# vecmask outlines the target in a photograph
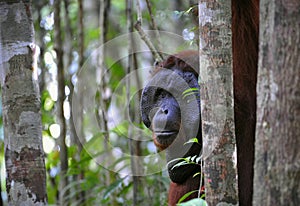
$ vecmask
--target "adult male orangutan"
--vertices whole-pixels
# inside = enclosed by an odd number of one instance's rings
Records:
[[[153,74],[151,79],[143,91],[141,101],[141,110],[143,123],[152,130],[154,142],[158,149],[162,150],[166,150],[168,165],[168,170],[171,181],[168,200],[169,205],[175,205],[182,196],[189,192],[200,188],[199,176],[193,177],[195,173],[200,172],[200,166],[195,164],[184,165],[177,167],[173,167],[177,162],[172,160],[182,157],[195,156],[199,155],[202,147],[202,141],[200,123],[200,97],[198,81],[199,63],[197,51],[184,51],[177,54],[171,55],[164,61],[158,65]],[[256,118],[256,91],[258,48],[259,0],[232,0],[232,11],[233,15],[232,22],[234,92],[234,101],[235,123],[237,143],[238,179],[239,204],[242,206],[252,205],[253,181],[254,147],[254,142]],[[186,144],[188,140],[196,137],[199,143],[194,143]],[[189,199],[198,196],[195,192]]]

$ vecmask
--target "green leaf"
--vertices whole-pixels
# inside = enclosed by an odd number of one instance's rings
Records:
[[[201,159],[201,155],[200,157],[197,155],[193,156],[189,156],[184,158],[177,158],[172,160],[168,162],[168,165],[174,162],[178,161],[179,162],[175,164],[171,169],[172,170],[177,167],[189,164],[199,164],[199,163]]]
[[[194,174],[193,177],[193,178],[197,176],[197,175],[201,175],[201,172],[198,172]]]
[[[196,96],[199,92],[199,88],[190,88],[186,90],[182,93],[183,98],[182,96],[182,99],[186,99],[188,96],[195,95]],[[188,104],[190,100],[187,100]]]
[[[172,167],[171,170],[172,170],[177,167],[179,167],[184,165],[191,164],[187,161],[183,161],[179,162]]]
[[[167,166],[172,163],[176,161],[183,160],[183,158],[176,158],[172,160],[167,163]]]
[[[197,138],[193,138],[184,143],[184,145],[191,143],[198,143],[199,145],[198,139]]]
[[[184,95],[185,95],[189,93],[197,92],[200,90],[197,88],[190,88],[186,90],[181,94]]]
[[[196,199],[193,199],[187,202],[183,203],[177,204],[177,206],[208,206],[207,202],[205,200],[198,198],[194,198]],[[181,200],[180,198],[179,202]]]
[[[197,157],[197,155],[196,155],[190,158],[191,163],[192,162],[195,162],[195,160]]]
[[[192,191],[191,191],[187,193],[180,198],[178,202],[179,203],[183,202],[184,200],[194,193],[198,192],[198,190],[194,190]]]
[[[189,13],[193,10],[194,6],[191,7],[187,10],[184,12]]]
[[[43,103],[44,109],[45,111],[49,111],[52,110],[55,104],[55,100],[54,102],[50,97],[46,97],[44,101],[44,105]]]
[[[103,198],[103,199],[107,199],[111,194],[119,188],[120,188],[124,179],[128,177],[126,175],[126,177],[119,179],[111,184],[111,186],[110,184],[104,193]]]
[[[196,163],[200,164],[201,162],[202,154],[199,158],[198,156],[195,161],[196,161]]]

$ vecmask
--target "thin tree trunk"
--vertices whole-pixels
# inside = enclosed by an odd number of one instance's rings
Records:
[[[78,6],[79,4],[78,13],[78,22],[79,36],[78,40],[79,54],[79,60],[78,64],[80,70],[81,69],[84,63],[84,48],[85,50],[84,41],[84,13],[83,2],[82,0],[78,0]],[[82,125],[83,120],[83,116],[82,111],[74,117],[73,115],[72,118],[72,123],[71,123],[73,130],[75,136],[76,134],[76,143],[78,150],[79,157],[78,161],[80,161],[80,153],[81,155],[83,149],[83,145],[85,141],[83,138],[83,123]],[[81,192],[77,195],[79,196],[79,201],[80,205],[84,206],[85,204],[86,195],[84,191],[81,190],[81,186],[79,183],[78,191],[80,191]],[[82,120],[80,121],[81,125],[76,125],[80,127],[80,133],[78,137],[75,130],[75,125],[74,126],[73,118],[78,118]],[[83,170],[81,170],[79,176],[78,174],[76,182],[77,181],[81,181],[83,180],[85,175]],[[72,92],[74,91],[74,87],[72,85]],[[82,105],[83,100],[81,99],[80,101]],[[69,83],[72,84],[72,82]]]
[[[154,16],[152,10],[152,8],[150,0],[146,0],[148,12],[150,16],[150,21],[152,29],[154,30],[157,43],[158,52],[161,53],[163,51],[161,42],[160,41],[160,37],[159,30],[157,26],[155,19],[154,21]]]
[[[57,112],[57,116],[60,127],[60,135],[59,139],[60,157],[61,164],[60,179],[60,192],[59,199],[60,205],[67,205],[64,198],[67,196],[66,186],[68,185],[68,180],[66,174],[68,167],[68,160],[67,147],[65,143],[66,131],[66,121],[64,115],[64,110],[65,90],[64,68],[63,59],[63,51],[62,47],[63,45],[62,41],[61,22],[60,11],[61,1],[55,1],[54,6],[54,10],[55,16],[54,14],[55,42],[55,46],[54,46],[57,57],[57,73],[58,89]]]
[[[254,185],[254,192],[253,205],[262,205],[266,206],[281,205],[286,205],[295,206],[300,204],[300,188],[299,184],[300,178],[300,115],[300,30],[300,2],[291,0],[283,1],[271,1],[261,0],[260,9],[260,47],[258,72],[257,101],[257,118],[255,150]]]
[[[2,188],[1,184],[0,185],[0,206],[3,206],[4,202],[3,204],[2,192]],[[1,178],[0,179],[0,183],[1,183]]]
[[[106,101],[104,95],[106,87],[106,81],[104,77],[105,70],[104,57],[104,47],[101,45],[104,45],[105,41],[105,30],[108,28],[105,28],[105,23],[106,21],[105,16],[106,0],[100,0],[99,11],[99,27],[100,31],[99,42],[101,46],[98,50],[98,59],[97,78],[99,86],[99,98],[97,103],[100,105],[98,106],[99,110],[97,113],[99,121],[99,126],[105,138],[104,137],[103,144],[105,149],[108,154],[110,153],[108,143],[110,138],[109,135],[108,128],[107,111],[108,109],[106,105]],[[113,182],[111,179],[112,176],[110,171],[106,170],[105,174],[106,178],[105,184],[108,186],[109,185]],[[105,165],[106,167],[107,169],[107,165]]]
[[[140,174],[143,174],[142,169],[142,164],[140,160],[141,152],[140,143],[138,135],[142,135],[137,133],[136,133],[134,129],[132,124],[129,124],[128,133],[129,145],[131,156],[131,169],[133,176],[132,175],[133,183],[133,205],[140,205],[142,199],[138,197],[142,197],[142,191]],[[137,61],[136,54],[134,53],[136,45],[135,46],[134,40],[130,34],[128,39],[129,45],[128,51],[129,53],[128,57],[127,74],[130,75],[132,71],[135,71],[136,76],[134,82],[130,82],[131,78],[127,78],[126,84],[127,102],[126,116],[126,120],[132,118],[137,122],[141,123],[138,117],[139,116],[138,107],[140,105],[133,105],[133,110],[129,109],[130,106],[131,88],[135,83],[138,86],[135,88],[141,88],[138,77],[137,68]],[[131,33],[133,32],[133,17],[132,10],[133,4],[132,0],[126,0],[126,11],[128,32]],[[140,101],[137,99],[132,103],[135,104]],[[129,114],[128,110],[133,111],[133,114]],[[147,8],[151,10],[150,6]]]
[[[6,182],[7,186],[8,202],[9,205],[47,205],[46,182],[46,174],[44,160],[44,154],[42,146],[42,127],[40,109],[40,99],[36,67],[34,66],[36,59],[36,48],[34,44],[34,32],[32,18],[31,5],[30,1],[1,1],[0,4],[1,23],[0,28],[0,62],[3,109],[3,116],[5,143],[5,158],[7,177]]]
[[[46,46],[44,42],[44,38],[46,34],[46,30],[43,27],[39,27],[38,43],[40,47],[40,55],[39,62],[40,72],[41,72],[39,76],[39,84],[40,92],[43,93],[45,85],[46,63],[45,65],[44,57]],[[38,11],[38,26],[42,20],[42,8],[45,6],[43,1],[39,1],[35,6],[35,10],[36,8]],[[33,5],[34,7],[34,4]]]
[[[104,48],[102,45],[106,42],[107,24],[107,15],[106,10],[109,5],[109,1],[107,0],[100,0],[99,11],[99,23],[100,33],[99,42],[101,46],[98,50],[99,51],[98,56],[99,54],[98,61],[98,71],[99,76],[97,79],[99,84],[100,96],[101,96],[99,100],[100,109],[99,113],[101,117],[99,118],[102,119],[100,127],[103,132],[104,132],[105,140],[104,144],[107,144],[107,141],[109,141],[109,136],[107,122],[108,122],[107,117],[107,111],[108,109],[106,105],[107,105],[108,98],[103,95],[105,92],[107,85],[106,81],[104,77],[105,73],[104,54],[105,53]],[[108,146],[104,147],[108,149]]]
[[[83,14],[84,16],[83,2],[82,0],[78,0],[78,6],[79,4],[78,13],[78,19],[79,35],[79,39],[78,43],[79,47],[79,68],[81,68],[83,66],[84,62],[84,19]]]
[[[233,107],[234,103],[233,96],[232,53],[231,18],[231,0],[223,1],[212,0],[206,1],[201,0],[199,1],[200,57],[200,67],[201,109],[203,144],[204,171],[206,199],[209,205],[216,205],[222,202],[230,204],[238,204],[237,183],[237,174],[236,163],[234,157],[236,149],[236,142],[234,130],[234,116]]]
[[[71,27],[71,22],[69,9],[70,5],[70,0],[64,0],[64,9],[65,15],[64,13],[65,29],[65,33],[64,31],[65,38],[64,45],[63,45],[65,56],[66,61],[65,68],[69,68],[72,62],[73,58],[73,31]],[[80,19],[80,14],[79,17]],[[79,7],[80,9],[80,6]],[[80,31],[80,28],[79,29]]]
[[[97,115],[99,126],[104,137],[103,141],[105,152],[108,157],[113,157],[109,143],[110,138],[108,124],[108,114],[107,116],[108,108],[108,103],[110,99],[110,96],[107,96],[105,93],[108,88],[107,81],[105,77],[106,73],[106,67],[104,61],[105,52],[103,44],[105,44],[108,27],[108,13],[110,5],[110,0],[100,0],[99,11],[99,22],[100,35],[99,40],[100,46],[98,49],[98,59],[97,78],[99,97],[96,101],[99,106],[96,107],[100,109],[97,111]],[[108,186],[112,184],[116,180],[114,171],[106,170],[105,177],[105,184]],[[113,206],[118,204],[115,196],[110,197],[110,204]],[[103,162],[105,168],[109,168],[108,166],[111,159],[109,161]]]

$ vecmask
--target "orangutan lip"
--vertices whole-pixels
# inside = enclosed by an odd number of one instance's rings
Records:
[[[166,136],[164,137],[174,136],[172,135],[177,135],[178,131],[155,131],[156,136],[162,137]]]
[[[167,148],[168,146],[172,144],[172,143],[175,139],[178,134],[178,131],[157,131],[155,132],[156,138],[157,144],[158,142],[160,146],[163,146]]]

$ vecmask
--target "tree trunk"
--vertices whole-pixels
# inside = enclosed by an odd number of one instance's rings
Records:
[[[255,152],[254,183],[254,194],[253,205],[299,205],[300,199],[300,188],[299,184],[300,178],[300,128],[299,124],[300,120],[300,35],[300,2],[291,0],[283,1],[270,1],[262,0],[260,6],[260,46],[258,76],[257,118]]]
[[[66,134],[66,121],[64,115],[64,110],[65,90],[64,65],[63,58],[63,43],[62,39],[61,20],[60,12],[61,10],[61,1],[54,1],[54,10],[55,16],[54,14],[55,43],[54,47],[57,57],[57,76],[58,88],[57,111],[57,117],[60,128],[59,145],[60,151],[60,165],[61,169],[60,174],[60,188],[59,199],[60,205],[68,205],[66,197],[68,197],[67,184],[68,186],[68,179],[66,175],[68,168],[68,160],[67,147],[65,142]]]
[[[5,158],[7,177],[6,183],[7,187],[8,201],[9,205],[47,205],[46,184],[46,174],[44,160],[44,154],[42,146],[42,129],[40,109],[40,100],[36,67],[36,47],[33,43],[34,39],[34,33],[30,0],[24,1],[0,1],[0,16],[1,20],[0,31],[1,44],[0,57],[1,79],[3,106],[3,114],[5,145]]]
[[[231,1],[206,1],[200,0],[199,2],[200,56],[200,71],[201,105],[202,130],[203,142],[203,149],[204,171],[206,199],[209,205],[216,205],[222,202],[230,204],[238,204],[236,157],[235,159],[236,144],[234,128],[233,93],[232,58],[231,12]]]
[[[134,206],[142,204],[142,198],[140,198],[143,194],[143,189],[140,174],[143,174],[143,164],[140,157],[141,155],[141,141],[139,141],[140,137],[140,133],[137,133],[134,129],[133,124],[128,124],[128,136],[131,161],[131,167],[133,186],[133,201],[132,205]],[[132,95],[132,87],[136,86],[136,88],[141,88],[137,71],[138,65],[136,54],[134,51],[136,51],[136,45],[132,35],[129,35],[128,42],[128,59],[127,72],[126,70],[127,75],[133,74],[130,72],[136,72],[134,77],[131,82],[131,78],[127,78],[126,83],[126,98],[128,102],[128,107],[125,111],[126,113],[125,115],[126,119],[131,119],[132,117],[134,122],[141,124],[141,121],[139,117],[139,104],[132,105],[133,108],[129,108],[130,103],[130,98]],[[133,0],[126,0],[126,8],[127,24],[128,32],[132,33],[134,29],[133,25],[133,14],[132,10],[133,6]],[[141,94],[134,97],[134,103],[141,102],[138,98]]]

